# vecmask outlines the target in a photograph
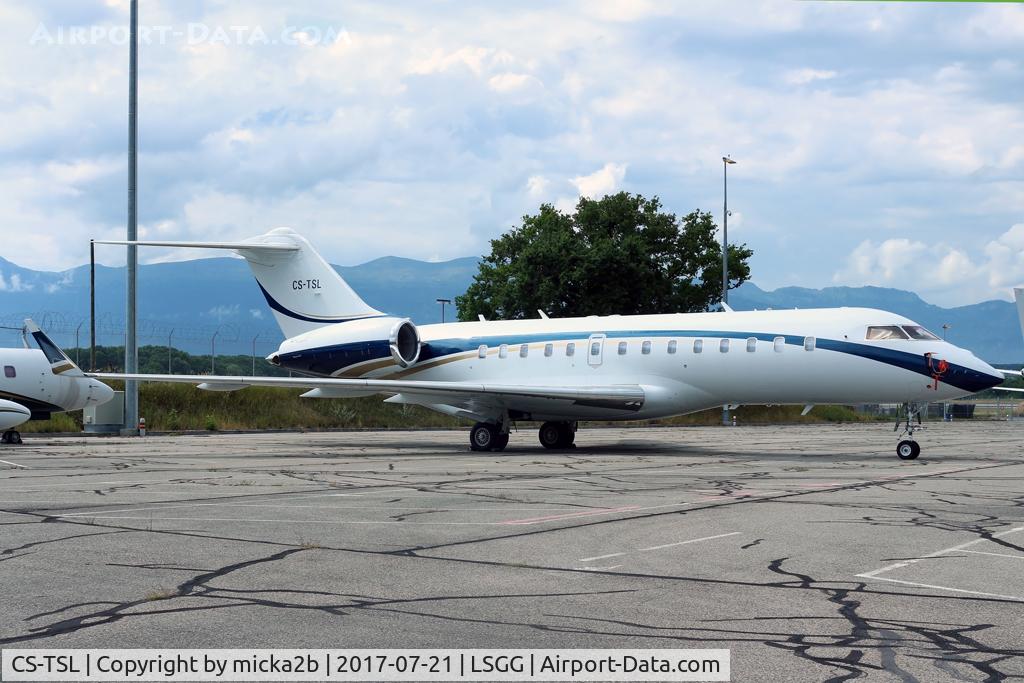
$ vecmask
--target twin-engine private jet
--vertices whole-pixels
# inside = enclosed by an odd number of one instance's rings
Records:
[[[301,235],[282,227],[258,237],[234,243],[144,241],[103,243],[233,250],[246,259],[286,339],[267,360],[302,377],[258,377],[98,374],[99,378],[194,383],[207,390],[231,391],[255,385],[305,388],[304,397],[329,398],[385,394],[389,403],[413,404],[475,421],[469,437],[473,451],[501,451],[508,443],[510,425],[517,421],[542,421],[538,436],[543,447],[557,449],[572,447],[578,420],[622,421],[668,417],[726,405],[888,403],[901,403],[904,431],[896,455],[909,461],[921,453],[913,436],[926,402],[955,399],[1002,383],[1002,374],[969,352],[944,341],[907,318],[881,310],[852,308],[594,317],[521,320],[460,322],[416,326],[411,320],[387,315],[367,305]]]
[[[25,330],[34,340],[39,348],[0,348],[0,418],[1,442],[5,444],[22,444],[21,434],[14,428],[30,420],[49,420],[52,413],[80,410],[90,405],[100,405],[112,399],[115,393],[106,385],[96,379],[86,376],[70,358],[31,320],[25,320]]]

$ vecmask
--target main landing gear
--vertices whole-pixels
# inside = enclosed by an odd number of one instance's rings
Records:
[[[507,446],[509,439],[509,434],[507,430],[502,430],[497,424],[486,423],[480,422],[475,424],[470,433],[470,440],[471,450],[476,451],[502,451]]]
[[[16,430],[9,430],[4,432],[0,438],[0,443],[7,444],[23,444],[21,434]]]
[[[575,422],[545,422],[540,428],[538,436],[541,444],[548,449],[565,449],[572,448],[575,436],[577,426]]]
[[[472,427],[470,434],[470,445],[472,452],[503,451],[509,442],[509,434],[506,426],[493,423],[479,422]],[[547,449],[568,449],[573,447],[577,426],[576,422],[559,421],[545,423],[540,427],[539,434],[540,443]]]
[[[921,448],[914,438],[915,429],[924,429],[921,420],[921,412],[927,404],[920,404],[906,403],[901,406],[894,432],[904,425],[902,436],[908,437],[899,441],[896,450],[898,458],[902,460],[915,460],[920,454]]]

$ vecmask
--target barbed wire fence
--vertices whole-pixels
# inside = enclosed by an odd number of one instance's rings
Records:
[[[233,323],[198,325],[183,325],[172,322],[140,318],[137,322],[137,338],[140,346],[150,345],[185,351],[194,355],[244,355],[263,358],[278,347],[283,337],[277,328],[245,326]],[[84,361],[87,365],[90,343],[90,326],[88,317],[51,311],[39,311],[32,313],[12,313],[0,317],[0,347],[21,347],[24,343],[24,319],[31,318],[80,365]],[[127,329],[124,319],[105,312],[96,317],[96,346],[124,347]]]

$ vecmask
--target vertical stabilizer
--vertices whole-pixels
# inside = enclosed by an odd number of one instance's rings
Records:
[[[237,252],[246,259],[266,300],[286,337],[292,337],[326,325],[384,315],[363,301],[334,269],[316,251],[305,238],[288,228],[278,228],[264,235],[247,241],[252,247],[236,248]],[[279,245],[294,244],[295,250],[266,250],[262,245]]]

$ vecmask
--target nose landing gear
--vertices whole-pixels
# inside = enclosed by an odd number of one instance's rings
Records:
[[[0,443],[7,444],[22,444],[22,438],[20,434],[17,430],[9,430],[4,432],[0,438]]]
[[[920,454],[921,448],[914,438],[914,432],[919,429],[923,429],[921,418],[921,412],[926,404],[905,403],[901,407],[894,430],[898,431],[901,425],[905,427],[901,436],[908,437],[899,441],[896,450],[897,457],[902,460],[915,460]]]

